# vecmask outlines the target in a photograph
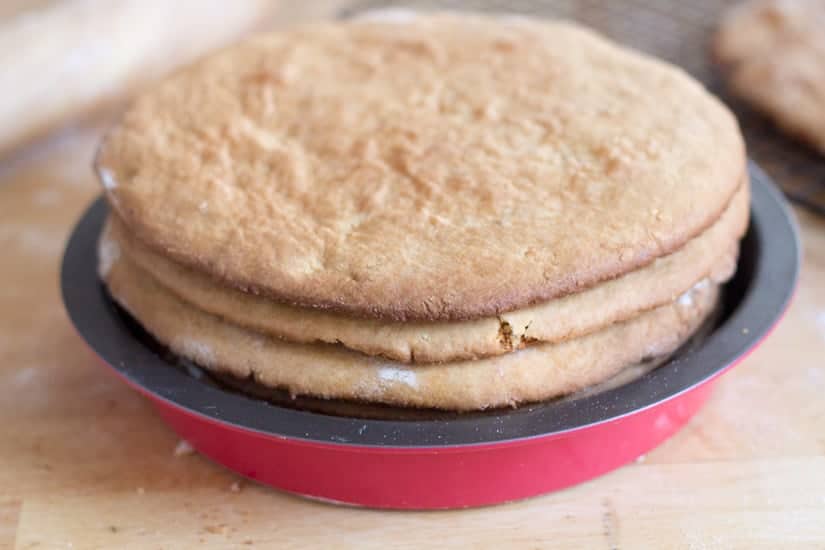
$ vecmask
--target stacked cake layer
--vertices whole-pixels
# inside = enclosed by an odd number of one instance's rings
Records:
[[[726,109],[681,71],[611,44],[571,24],[437,14],[395,23],[370,21],[320,24],[257,37],[191,66],[140,98],[105,139],[95,163],[114,211],[100,242],[100,272],[112,296],[161,342],[204,367],[297,396],[452,410],[474,410],[548,399],[600,383],[634,364],[668,356],[700,327],[715,308],[720,286],[735,271],[738,243],[748,222],[749,198],[743,144],[736,123]]]

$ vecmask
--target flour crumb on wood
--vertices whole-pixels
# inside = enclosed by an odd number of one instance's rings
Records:
[[[173,455],[176,457],[187,456],[193,454],[195,451],[191,444],[185,440],[180,440],[173,451]]]

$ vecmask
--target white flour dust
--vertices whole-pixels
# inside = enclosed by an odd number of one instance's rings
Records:
[[[401,383],[413,388],[418,388],[418,383],[417,376],[413,371],[391,367],[383,367],[378,371],[378,376],[381,381],[388,382],[396,382]]]

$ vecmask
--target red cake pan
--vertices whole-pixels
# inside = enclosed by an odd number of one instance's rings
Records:
[[[341,503],[379,508],[428,509],[479,506],[515,500],[556,490],[599,476],[639,457],[678,431],[706,401],[718,376],[741,360],[766,337],[786,309],[795,287],[799,268],[799,244],[793,218],[782,196],[760,169],[752,165],[752,219],[743,241],[737,274],[723,291],[723,314],[710,334],[699,343],[684,347],[662,366],[623,386],[577,399],[558,400],[507,410],[450,416],[432,420],[377,420],[334,416],[279,406],[225,389],[211,382],[199,369],[185,369],[146,335],[108,296],[96,273],[96,244],[107,210],[102,198],[93,204],[75,227],[63,260],[61,279],[64,303],[78,332],[107,367],[155,403],[163,419],[202,454],[252,480],[300,495]]]

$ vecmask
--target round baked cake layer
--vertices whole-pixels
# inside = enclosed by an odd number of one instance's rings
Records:
[[[177,354],[208,369],[254,380],[262,385],[285,390],[294,395],[307,395],[323,398],[346,399],[399,406],[459,410],[476,410],[542,400],[571,393],[609,378],[629,365],[672,352],[690,336],[710,313],[717,301],[718,287],[709,283],[699,286],[671,303],[586,336],[557,344],[540,344],[493,358],[428,365],[407,365],[361,354],[338,346],[294,344],[237,326],[194,308],[177,298],[125,257],[102,250],[101,255],[110,261],[102,266],[101,274],[114,298],[142,324],[147,331]]]
[[[197,308],[225,319],[232,323],[299,343],[334,343],[371,355],[380,355],[397,361],[422,363],[472,359],[506,353],[537,342],[556,342],[580,336],[634,316],[642,311],[671,302],[701,279],[709,278],[716,283],[726,282],[735,270],[739,240],[747,225],[749,206],[749,189],[745,182],[724,213],[715,224],[674,253],[657,259],[648,266],[574,294],[528,308],[478,320],[446,322],[396,322],[350,317],[330,312],[290,306],[224,286],[204,274],[182,266],[153,251],[138,241],[116,216],[112,217],[101,238],[110,240],[133,262],[180,298]]]
[[[735,93],[769,116],[787,132],[803,139],[825,155],[825,3],[821,0],[751,0],[736,5],[725,14],[714,41],[713,52],[717,60],[723,65],[731,87]]]
[[[392,420],[445,420],[455,418],[457,414],[500,414],[503,407],[485,409],[481,411],[461,411],[427,408],[402,407],[348,399],[330,399],[307,396],[292,395],[287,391],[266,386],[258,383],[249,377],[243,378],[217,371],[208,371],[210,378],[221,386],[244,394],[268,401],[279,406],[337,416]],[[631,382],[657,368],[670,359],[672,352],[644,360],[636,364],[629,365],[602,382],[589,386],[582,390],[564,396],[563,399],[575,400],[585,396],[605,391]],[[691,340],[700,340],[705,328],[712,324],[712,316],[691,336]],[[685,346],[691,345],[686,342]]]
[[[677,68],[617,46],[578,26],[559,22],[503,21],[475,16],[431,16],[400,25],[384,22],[323,23],[256,37],[185,69],[136,100],[102,144],[95,164],[110,201],[127,226],[156,251],[226,282],[285,303],[391,320],[459,320],[493,316],[568,294],[631,271],[675,250],[714,223],[728,203],[745,171],[744,146],[734,116],[698,83]]]

